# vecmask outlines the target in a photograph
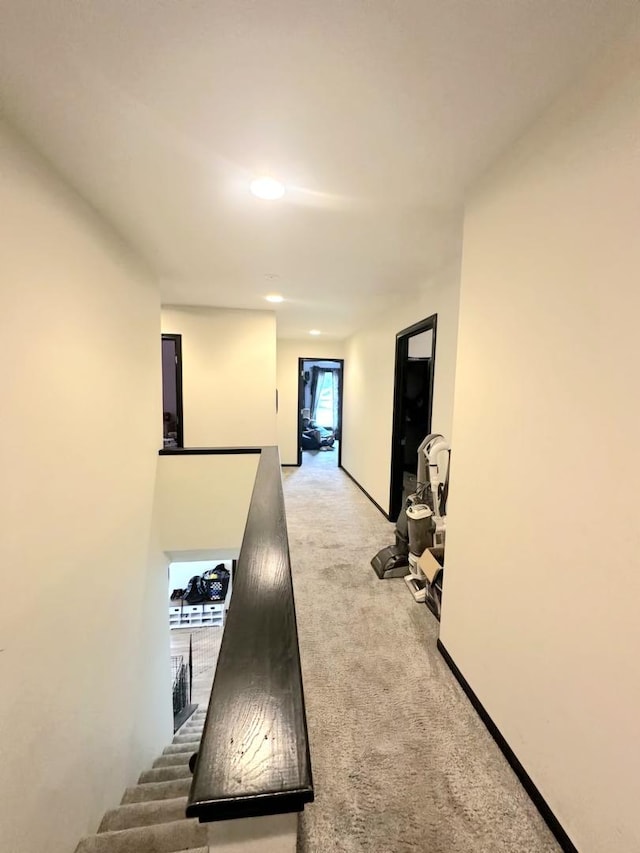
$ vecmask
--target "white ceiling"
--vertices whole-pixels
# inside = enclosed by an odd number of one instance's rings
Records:
[[[288,300],[277,308],[279,336],[299,337],[315,326],[331,337],[344,337],[400,296],[417,288],[459,252],[461,199],[465,188],[638,9],[636,0],[0,0],[0,92],[7,115],[82,195],[110,221],[158,275],[164,302],[265,309],[264,294],[280,290]],[[270,172],[291,187],[283,202],[260,202],[248,193],[248,181]]]

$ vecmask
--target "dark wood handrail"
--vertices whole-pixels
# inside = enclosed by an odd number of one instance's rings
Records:
[[[262,448],[244,535],[233,583],[233,593],[224,633],[198,757],[186,811],[187,816],[209,821],[301,811],[314,797],[289,552],[278,448]]]

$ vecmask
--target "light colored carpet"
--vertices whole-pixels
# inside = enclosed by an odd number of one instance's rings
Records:
[[[326,447],[315,450],[302,450],[302,465],[310,464],[311,465],[320,465],[337,467],[339,455],[339,441],[335,440],[332,447]]]
[[[193,853],[208,853],[206,826],[199,824],[196,819],[185,819],[185,810],[192,777],[188,764],[191,755],[198,749],[205,717],[205,709],[198,709],[173,739],[173,743],[153,762],[153,768],[142,773],[136,785],[126,789],[120,805],[106,812],[96,834],[82,838],[74,853],[171,853],[189,851]]]
[[[429,853],[550,853],[560,849],[436,649],[437,623],[425,606],[414,603],[402,579],[379,581],[368,563],[378,549],[393,542],[392,527],[325,453],[306,458],[302,468],[284,468],[284,485],[316,799],[301,815],[298,853],[403,853],[414,850]]]

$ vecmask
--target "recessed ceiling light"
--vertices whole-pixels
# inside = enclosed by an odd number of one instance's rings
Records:
[[[265,298],[268,302],[273,303],[280,303],[284,301],[284,297],[279,294],[270,294],[265,297]]]
[[[282,198],[285,193],[285,186],[281,182],[269,177],[264,176],[254,179],[250,185],[250,190],[253,195],[261,199],[270,200],[276,200]]]
[[[316,336],[321,334],[321,331],[316,329],[313,329],[309,331],[309,334],[314,335]]]

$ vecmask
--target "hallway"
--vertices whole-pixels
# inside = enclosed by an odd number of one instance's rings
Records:
[[[436,649],[437,623],[425,606],[413,603],[402,579],[379,582],[368,563],[376,550],[392,542],[392,527],[341,470],[326,464],[323,453],[298,468],[284,468],[283,477],[316,799],[301,815],[298,853],[408,853],[413,850],[428,853],[551,853],[560,849]]]

